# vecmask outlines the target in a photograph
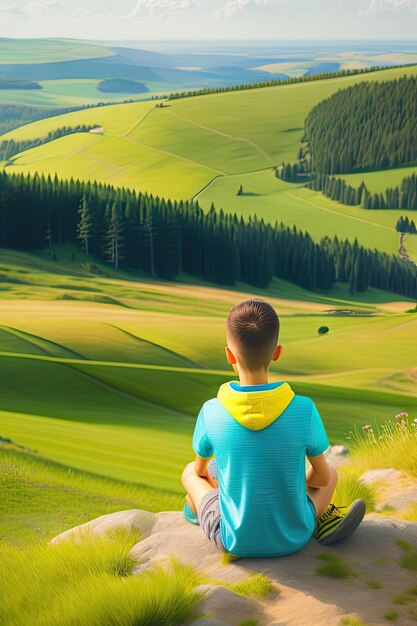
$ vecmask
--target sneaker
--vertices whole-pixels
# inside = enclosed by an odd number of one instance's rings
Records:
[[[326,545],[346,538],[354,532],[364,517],[366,510],[366,504],[364,500],[359,498],[354,501],[350,506],[348,511],[343,512],[339,509],[348,508],[347,506],[343,506],[337,507],[331,503],[325,512],[317,517],[315,530],[313,535],[318,539],[319,543]]]
[[[186,521],[190,523],[195,525],[199,525],[199,521],[198,517],[192,510],[187,502],[186,502],[183,509],[183,515]]]

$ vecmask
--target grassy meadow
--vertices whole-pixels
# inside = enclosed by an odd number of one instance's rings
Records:
[[[316,192],[305,189],[297,183],[284,183],[273,176],[272,167],[284,161],[294,161],[303,132],[304,120],[313,106],[339,89],[361,81],[386,80],[417,72],[417,67],[384,70],[369,74],[254,90],[223,93],[165,102],[163,108],[156,107],[154,102],[142,102],[109,106],[72,113],[29,124],[3,135],[1,139],[25,140],[45,136],[49,131],[65,125],[96,124],[103,127],[103,134],[83,134],[66,136],[15,156],[7,167],[10,172],[39,172],[68,178],[93,179],[119,186],[126,186],[174,199],[196,197],[207,209],[213,201],[217,207],[247,216],[255,212],[269,221],[277,220],[309,231],[316,241],[326,234],[353,238],[357,236],[360,243],[391,253],[398,251],[398,236],[395,230],[398,211],[369,211],[332,202]],[[385,172],[350,175],[365,180],[370,187],[398,182],[398,177],[415,171],[414,166]],[[417,259],[417,246],[412,243],[408,254]],[[235,196],[240,185],[245,189],[242,196]]]
[[[275,278],[266,291],[242,285],[221,289],[183,275],[175,284],[115,271],[71,246],[54,246],[56,261],[45,251],[32,254],[3,249],[0,253],[0,488],[8,497],[0,499],[0,535],[12,542],[30,543],[39,536],[47,537],[95,516],[124,508],[177,509],[182,505],[181,469],[192,457],[191,438],[198,411],[204,401],[216,395],[219,384],[236,377],[224,358],[225,316],[235,302],[255,294],[267,298],[280,313],[283,356],[271,369],[271,380],[287,379],[298,393],[313,397],[322,415],[331,443],[349,445],[349,431],[366,423],[380,423],[402,410],[417,416],[416,382],[417,318],[414,301],[373,289],[353,296],[340,284],[329,293],[312,293]],[[295,159],[306,115],[315,104],[340,88],[365,80],[383,80],[417,72],[417,67],[386,70],[366,75],[169,101],[161,108],[148,101],[94,108],[27,124],[0,137],[20,141],[41,137],[64,125],[97,124],[103,131],[65,136],[18,155],[6,167],[9,172],[33,172],[105,182],[173,198],[196,198],[205,210],[212,204],[247,218],[255,213],[270,222],[279,221],[306,230],[318,241],[325,235],[355,238],[363,245],[396,255],[399,243],[395,225],[401,211],[369,211],[336,203],[296,183],[286,183],[273,176],[273,165]],[[371,190],[383,189],[416,169],[412,167],[346,176],[346,180],[364,179]],[[71,90],[67,81],[46,81],[56,103]],[[95,80],[76,81],[86,99],[94,99]],[[408,236],[405,243],[410,256],[417,260],[417,236]],[[341,498],[352,491],[348,476],[339,488]],[[319,326],[329,326],[329,334],[318,336]]]
[[[0,255],[1,294],[0,359],[1,387],[0,436],[14,441],[13,453],[35,454],[66,467],[126,483],[139,490],[134,497],[120,495],[123,501],[148,504],[140,489],[147,488],[161,493],[161,504],[174,509],[182,492],[180,476],[182,466],[192,458],[191,437],[197,413],[202,403],[215,395],[220,384],[235,377],[224,359],[225,315],[234,302],[249,295],[242,284],[235,289],[214,288],[189,281],[185,275],[175,284],[128,276],[100,265],[106,276],[91,275],[89,259],[77,251],[75,262],[70,260],[72,248],[57,248],[58,261],[50,261],[45,253],[35,255],[3,250]],[[417,314],[408,312],[415,304],[372,289],[361,299],[351,296],[340,286],[331,294],[313,294],[276,279],[263,295],[275,305],[281,317],[281,340],[284,346],[283,359],[272,367],[272,380],[289,379],[298,393],[312,395],[321,411],[331,443],[348,443],[347,436],[355,422],[359,427],[371,419],[381,421],[401,410],[416,412],[417,402],[414,392],[417,375],[413,337],[417,336]],[[116,486],[109,489],[110,505],[115,506]],[[330,333],[319,337],[317,328],[328,324]]]

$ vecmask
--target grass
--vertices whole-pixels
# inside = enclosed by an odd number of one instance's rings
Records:
[[[416,173],[417,169],[416,165],[393,168],[389,170],[384,170],[369,172],[352,174],[340,176],[342,178],[350,185],[356,188],[360,186],[361,182],[365,179],[369,191],[373,193],[385,192],[388,187],[393,187],[400,186],[402,179]]]
[[[358,573],[341,557],[335,553],[328,552],[316,553],[316,558],[317,558],[325,563],[317,568],[316,569],[316,573],[322,576],[338,579],[345,579],[351,577],[358,578]]]
[[[242,285],[233,290],[215,288],[186,281],[170,284],[117,272],[99,262],[100,276],[89,272],[92,261],[71,246],[56,248],[58,261],[52,262],[45,253],[33,254],[0,250],[0,273],[5,277],[1,286],[0,367],[2,402],[0,414],[0,434],[63,466],[151,489],[149,493],[126,498],[155,511],[159,496],[161,508],[180,508],[182,467],[192,458],[191,438],[197,413],[203,402],[216,394],[219,384],[234,377],[224,358],[224,325],[227,312],[235,302],[251,294],[264,296],[276,306],[281,316],[281,341],[284,345],[284,356],[271,370],[272,380],[289,379],[297,393],[313,397],[324,419],[331,443],[347,443],[346,435],[354,423],[365,424],[371,414],[379,422],[405,408],[411,414],[417,407],[411,375],[416,362],[410,338],[417,324],[416,316],[402,312],[408,303],[397,303],[384,292],[369,293],[361,302],[338,287],[333,294],[312,294],[282,281],[274,281],[268,292],[249,291]],[[342,471],[338,487],[338,504],[345,505],[354,497],[364,497],[372,511],[372,493]],[[54,496],[54,505],[70,515],[64,493]],[[365,316],[334,315],[328,312],[340,309],[355,311]],[[395,363],[386,349],[387,342],[396,345],[397,355]],[[326,337],[318,337],[317,328],[325,323],[331,330]],[[32,528],[43,527],[32,510]],[[77,300],[62,300],[63,294],[71,294]],[[103,502],[94,512],[108,511]],[[48,509],[51,526],[55,508]],[[12,518],[6,534],[12,534]]]
[[[394,610],[388,610],[384,615],[384,619],[388,621],[392,621],[396,620],[399,616],[399,615],[398,611]]]
[[[287,183],[276,178],[272,171],[262,171],[239,176],[218,178],[198,196],[198,201],[204,209],[208,210],[213,202],[217,206],[242,215],[247,218],[254,213],[273,223],[277,221],[303,228],[317,241],[326,236],[336,236],[353,240],[357,237],[362,245],[372,248],[377,247],[381,250],[391,254],[396,254],[398,250],[398,233],[394,230],[399,215],[398,210],[369,211],[358,207],[344,205],[326,198],[318,192],[307,189],[298,183]],[[245,194],[237,196],[236,192],[241,184]],[[412,219],[412,211],[402,211]],[[413,256],[416,251],[412,245],[409,253]]]
[[[278,591],[276,587],[269,578],[261,574],[257,574],[241,582],[225,585],[229,590],[237,594],[247,598],[254,598],[265,599]]]
[[[411,571],[412,572],[417,573],[417,551],[416,547],[411,544],[407,541],[400,538],[395,539],[396,546],[397,545],[402,549],[403,553],[399,561],[401,566]]]
[[[406,510],[402,515],[403,519],[410,521],[417,522],[417,503],[412,503]]]
[[[414,599],[404,593],[399,593],[401,594],[398,594],[392,598],[392,602],[395,604],[401,605],[405,605],[409,603],[414,601]]]
[[[131,548],[139,539],[133,534],[120,532],[110,537],[85,537],[81,546],[69,541],[53,546],[43,543],[21,550],[0,543],[0,573],[1,621],[6,626],[19,623],[24,626],[36,623],[40,625],[53,623],[57,625],[84,623],[94,626],[111,623],[116,626],[153,625],[170,626],[191,617],[203,596],[194,590],[200,583],[200,576],[190,568],[172,561],[170,569],[164,570],[159,566],[136,577],[129,575],[133,564],[128,555]]]
[[[376,491],[374,487],[366,485],[359,480],[360,472],[354,470],[348,465],[347,467],[341,466],[338,470],[338,480],[333,500],[336,506],[348,506],[355,500],[359,498],[363,499],[366,504],[366,509],[367,513],[371,512],[375,510],[375,505]]]
[[[339,623],[339,626],[366,626],[366,625],[361,619],[354,617],[355,618],[348,617],[346,618],[342,618]]]
[[[152,511],[165,510],[178,510],[182,503],[182,497],[175,493],[136,484],[123,482],[85,472],[81,472],[71,467],[54,463],[35,454],[10,446],[0,445],[0,488],[2,495],[0,503],[0,513],[2,542],[22,546],[36,543],[40,538],[49,539],[70,528],[105,514],[124,509],[144,509]]]
[[[351,450],[354,462],[359,465],[362,461],[368,468],[391,467],[405,472],[411,476],[417,477],[417,418],[411,419],[406,412],[402,412],[380,425],[376,423],[373,428],[370,424],[362,426],[366,429],[361,432],[356,428],[351,434]]]
[[[399,239],[394,227],[399,215],[394,211],[371,211],[340,205],[298,185],[280,182],[272,175],[272,167],[282,161],[294,161],[302,134],[305,117],[314,105],[339,89],[357,82],[392,79],[406,73],[415,74],[417,68],[410,67],[385,70],[370,74],[253,90],[216,94],[168,102],[164,108],[156,108],[152,102],[125,104],[78,112],[29,124],[3,136],[20,140],[43,136],[58,126],[93,123],[104,126],[104,135],[92,137],[68,136],[16,156],[11,171],[55,173],[64,178],[94,179],[120,186],[125,185],[174,199],[196,196],[203,207],[208,208],[213,202],[220,208],[246,216],[255,212],[269,220],[278,220],[310,231],[317,241],[323,236],[336,234],[358,239],[364,245],[391,253],[397,253]],[[68,87],[49,81],[48,89],[54,89],[59,99]],[[90,98],[96,86],[88,82],[76,88],[87,90]],[[243,184],[244,194],[236,197],[239,184]],[[417,245],[408,251],[417,257]]]
[[[369,588],[374,589],[380,589],[384,588],[384,584],[376,580],[368,580],[367,583],[366,583]]]

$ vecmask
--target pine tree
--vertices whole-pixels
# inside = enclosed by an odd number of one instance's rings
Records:
[[[119,264],[121,260],[123,260],[122,250],[124,246],[124,239],[123,235],[124,229],[124,225],[122,219],[120,207],[118,201],[114,201],[111,210],[109,227],[107,228],[106,247],[107,258],[115,267],[115,269],[119,269]]]
[[[93,225],[91,216],[90,211],[89,203],[87,199],[86,194],[84,193],[80,204],[79,211],[79,220],[77,228],[77,237],[84,249],[85,254],[89,255],[89,243],[92,235],[92,231]]]

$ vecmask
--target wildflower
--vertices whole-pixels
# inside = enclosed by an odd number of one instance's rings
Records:
[[[368,430],[372,430],[372,426],[368,424],[363,426],[362,425],[362,429],[367,431]]]
[[[408,417],[408,413],[406,412],[401,412],[399,413],[394,416],[396,420],[397,419],[406,418]]]
[[[417,418],[412,421],[414,422],[412,423],[417,424]]]

